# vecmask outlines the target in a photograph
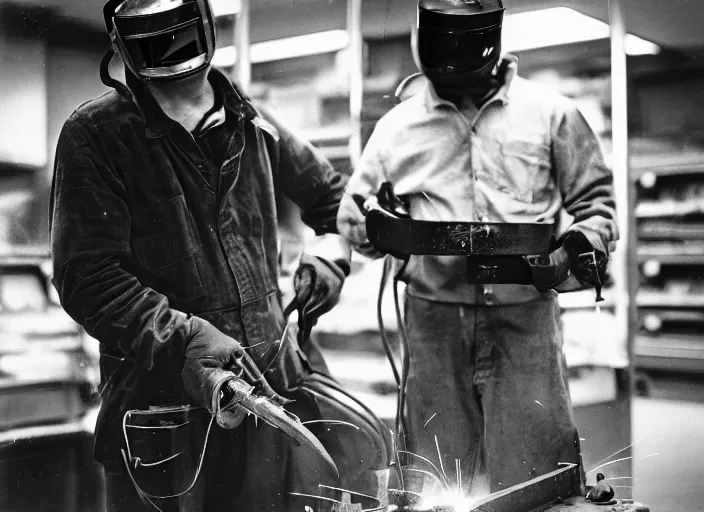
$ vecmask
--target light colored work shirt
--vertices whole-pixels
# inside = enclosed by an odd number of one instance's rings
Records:
[[[541,86],[518,77],[516,58],[507,54],[504,86],[479,109],[470,103],[459,109],[452,103],[441,99],[426,78],[415,94],[398,104],[379,121],[347,186],[346,193],[368,197],[374,195],[385,180],[391,182],[396,194],[409,196],[412,219],[437,221],[530,222],[555,223],[556,235],[564,229],[558,225],[565,212],[575,220],[568,228],[582,231],[596,248],[609,254],[609,245],[618,238],[611,172],[605,163],[599,141],[572,101]],[[412,256],[406,273],[409,294],[437,301],[492,305],[521,303],[537,298],[540,293],[531,285],[471,285],[466,282],[466,258],[454,256]]]

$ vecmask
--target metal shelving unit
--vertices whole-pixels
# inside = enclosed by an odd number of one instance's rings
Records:
[[[639,273],[639,289],[636,295],[638,321],[635,327],[634,362],[637,369],[647,371],[690,372],[704,372],[704,287],[697,282],[704,276],[704,148],[656,140],[651,151],[634,155],[631,175],[637,191],[635,207],[636,250]]]

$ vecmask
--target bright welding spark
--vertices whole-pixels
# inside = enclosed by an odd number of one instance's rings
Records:
[[[540,401],[536,400],[533,401],[542,407],[544,407],[544,406]]]
[[[412,452],[407,451],[399,450],[399,453],[403,453],[419,459],[426,463],[433,468],[439,477],[443,477],[444,476],[434,463],[427,458]],[[450,487],[450,483],[445,476],[445,483],[444,481],[445,486]]]
[[[457,458],[457,470],[458,488],[458,492],[462,492],[462,479],[461,460]]]
[[[434,437],[440,464],[440,467],[443,474],[446,480],[448,480],[447,476],[444,469],[442,458],[441,454],[437,437],[437,435],[434,436]]]
[[[406,472],[414,472],[418,473],[423,474],[432,478],[440,487],[447,488],[447,487],[444,482],[441,481],[437,476],[432,473],[428,471],[416,468],[408,468],[408,467],[403,470]]]
[[[304,425],[319,423],[326,423],[330,424],[343,425],[347,426],[352,427],[358,430],[362,430],[357,425],[347,422],[339,420],[329,420],[322,419],[318,420],[310,420],[301,423]]]
[[[591,470],[589,470],[586,474],[592,473],[598,469],[602,468],[611,464],[630,459],[632,459],[632,457],[627,457],[619,459],[618,459],[606,463],[596,467]],[[633,460],[638,461],[643,460],[659,455],[659,453],[655,453]]]
[[[626,457],[618,459],[617,459],[600,465],[588,471],[586,474],[589,474],[597,470],[609,465],[619,462],[627,460],[632,459],[632,457]]]
[[[639,443],[645,439],[645,437],[641,437],[635,441],[631,444],[623,448],[604,458],[596,463],[596,464],[600,464],[619,454],[632,447]]]
[[[437,414],[438,413],[435,413],[425,422],[424,427],[426,427],[429,423]]]

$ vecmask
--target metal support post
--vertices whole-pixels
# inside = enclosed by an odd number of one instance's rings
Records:
[[[350,96],[350,113],[351,135],[349,143],[349,151],[352,168],[355,168],[362,151],[362,125],[361,121],[363,100],[363,80],[364,68],[362,22],[362,0],[347,0],[347,28],[349,39],[348,55],[350,66],[349,76]]]
[[[234,25],[234,42],[236,50],[236,60],[234,68],[234,79],[242,90],[246,93],[248,92],[251,84],[251,68],[250,45],[250,0],[240,0],[240,8],[235,17]]]
[[[618,340],[626,344],[629,361],[628,382],[628,401],[632,395],[633,381],[633,346],[636,309],[635,296],[638,280],[637,276],[638,268],[635,256],[635,241],[633,191],[633,185],[629,170],[628,136],[628,87],[627,60],[625,46],[626,31],[622,0],[609,0],[609,7],[611,34],[611,76],[612,98],[612,167],[614,175],[614,187],[618,212],[618,225],[620,236],[617,249],[613,255],[612,266],[615,277],[615,313],[618,325]],[[630,416],[624,419],[630,427]]]

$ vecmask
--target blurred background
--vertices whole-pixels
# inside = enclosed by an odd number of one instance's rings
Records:
[[[561,295],[565,344],[572,393],[589,481],[593,483],[596,468],[614,478],[617,494],[648,504],[653,511],[695,511],[704,507],[704,321],[704,36],[698,23],[704,16],[704,3],[696,0],[505,0],[504,49],[519,57],[519,73],[575,100],[601,140],[616,177],[622,241],[611,265],[606,299],[597,310],[592,291]],[[102,482],[91,452],[97,402],[97,345],[61,309],[50,281],[48,213],[54,151],[61,125],[79,104],[106,91],[98,76],[99,62],[109,43],[103,27],[101,0],[0,0],[0,511],[100,511]],[[322,150],[340,172],[350,173],[377,120],[394,105],[394,89],[415,68],[409,42],[415,18],[416,0],[211,0],[216,13],[219,49],[214,64],[236,79],[256,102],[265,103]],[[325,349],[333,374],[391,425],[395,412],[396,386],[381,345],[375,305],[382,266],[357,256],[339,306],[319,322],[314,334]],[[280,198],[281,288],[290,293],[291,273],[304,242],[311,236],[292,204]],[[396,325],[390,292],[383,304],[383,317],[392,336]]]

